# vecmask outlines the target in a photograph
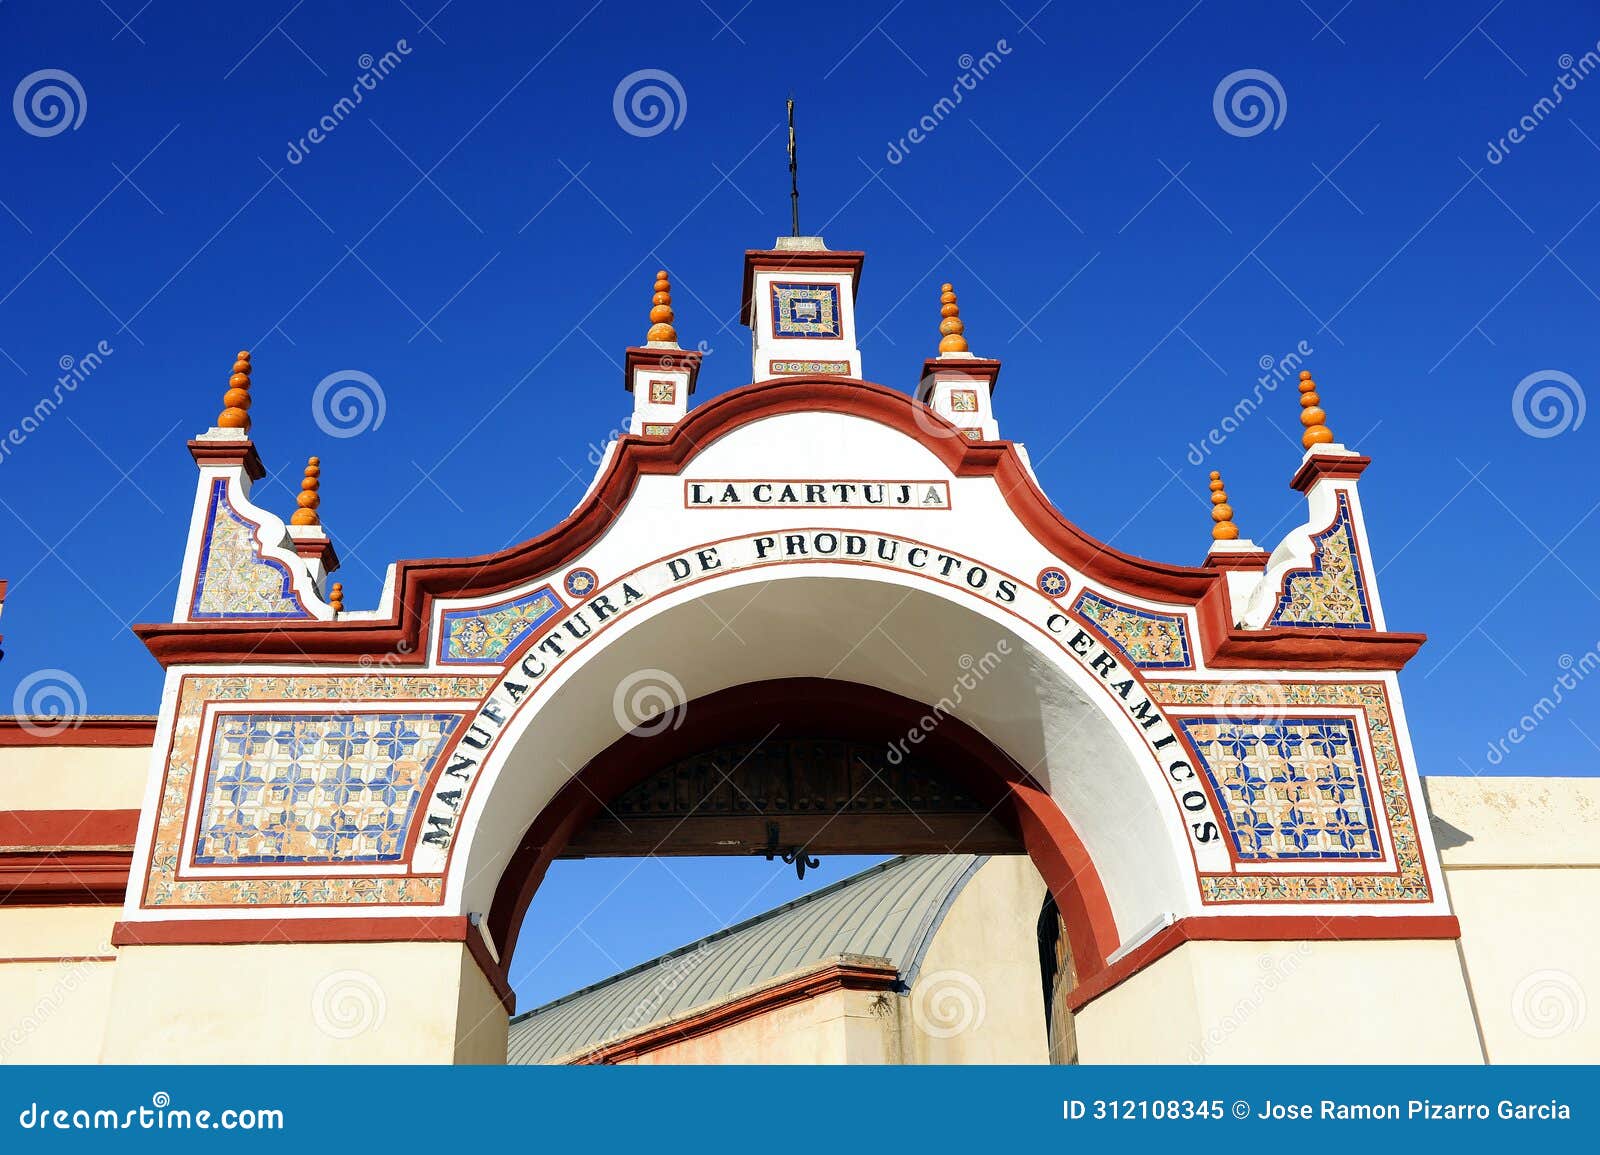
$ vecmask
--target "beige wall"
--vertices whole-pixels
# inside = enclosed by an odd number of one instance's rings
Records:
[[[508,1015],[462,944],[434,942],[341,944],[268,944],[241,946],[129,946],[119,952],[102,1057],[107,1062],[170,1063],[409,1063],[504,1062]]]
[[[1425,782],[1451,900],[1463,928],[1462,942],[1188,943],[1089,1005],[1077,1017],[1083,1061],[1450,1061],[1573,1062],[1600,1058],[1600,780],[1433,778]],[[169,1061],[501,1062],[507,1019],[491,988],[460,944],[435,943],[108,948],[115,907],[0,908],[0,1062]],[[1047,1056],[1035,928],[1045,888],[1025,856],[992,858],[953,902],[908,996],[836,991],[649,1054],[639,1062],[1043,1062]],[[7,748],[0,757],[0,810],[138,808],[149,756],[143,748]]]
[[[0,906],[0,1063],[84,1063],[98,1060],[113,984],[115,951],[110,946],[111,927],[120,915],[120,907],[95,905],[52,906]],[[0,811],[138,809],[141,805],[151,751],[141,747],[8,746],[0,749]]]
[[[1485,1046],[1491,1062],[1600,1062],[1600,869],[1600,780],[1573,778],[1428,778],[1426,787],[1452,905],[1463,927],[1460,949]]]
[[[21,746],[0,748],[0,811],[23,810],[139,809],[142,805],[151,752],[148,747],[123,747]]]
[[[1455,944],[1442,939],[1362,942],[1187,942],[1084,1007],[1075,1020],[1083,1063],[1250,1063],[1273,1062],[1381,1063],[1476,1063],[1482,1060]]]
[[[0,1063],[91,1063],[97,1061],[110,999],[113,969],[110,932],[119,910],[113,907],[87,906],[79,907],[0,907]]]
[[[1027,855],[992,857],[958,894],[928,948],[905,1006],[905,1061],[915,1063],[1043,1063],[1049,1060],[1036,925],[1047,893],[1044,883]]]

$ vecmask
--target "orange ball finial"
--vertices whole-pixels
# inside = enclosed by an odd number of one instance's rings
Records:
[[[939,345],[940,354],[970,351],[964,335],[964,325],[959,315],[959,304],[951,283],[944,283],[941,287],[941,321],[939,329],[942,336]]]
[[[330,594],[330,604],[336,613],[341,613],[344,611],[343,588],[342,583],[335,582],[332,586]]]
[[[247,351],[240,351],[237,355],[229,381],[229,387],[224,396],[224,408],[217,420],[218,428],[239,429],[249,432],[251,426],[251,419],[248,412],[251,404],[250,386],[251,382],[251,354]]]
[[[657,271],[650,313],[651,326],[647,334],[647,343],[677,343],[677,333],[672,323],[674,319],[674,312],[671,305],[671,287],[668,272],[663,269]]]
[[[1211,501],[1213,505],[1212,515],[1214,523],[1212,530],[1213,539],[1220,541],[1238,539],[1239,531],[1233,521],[1233,511],[1224,488],[1224,484],[1218,471],[1211,471],[1210,478]]]
[[[320,459],[313,455],[308,461],[301,484],[301,491],[296,498],[298,507],[291,517],[291,525],[314,526],[321,524],[318,509],[320,502]]]
[[[1302,407],[1301,422],[1306,427],[1302,437],[1302,443],[1308,449],[1318,444],[1331,444],[1334,440],[1334,436],[1326,423],[1326,414],[1321,405],[1316,386],[1309,371],[1301,371],[1299,384],[1300,402]]]

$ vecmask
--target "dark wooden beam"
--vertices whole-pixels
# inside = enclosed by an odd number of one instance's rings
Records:
[[[624,822],[603,814],[568,842],[562,858],[743,855],[764,853],[769,845],[769,822],[778,827],[777,846],[782,851],[801,846],[814,856],[853,854],[1023,853],[1021,837],[991,814],[924,814],[906,813],[836,814],[629,818]]]

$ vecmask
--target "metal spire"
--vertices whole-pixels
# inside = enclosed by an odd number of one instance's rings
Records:
[[[791,94],[787,100],[789,169],[791,182],[792,236],[800,237],[799,199],[797,176],[797,153],[794,118],[794,100]]]

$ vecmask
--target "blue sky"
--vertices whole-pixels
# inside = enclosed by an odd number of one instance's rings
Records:
[[[81,123],[61,131],[0,116],[0,430],[17,430],[73,358],[112,349],[51,417],[0,456],[0,578],[8,579],[0,701],[40,669],[68,670],[94,713],[154,711],[160,672],[127,625],[169,614],[195,476],[182,442],[213,422],[235,349],[255,352],[255,438],[273,475],[257,498],[286,514],[306,454],[323,457],[324,519],[339,545],[349,606],[373,605],[390,560],[492,551],[559,521],[592,475],[591,454],[626,417],[620,352],[643,337],[653,270],[673,270],[681,339],[708,347],[699,400],[748,380],[747,332],[737,322],[741,253],[789,229],[782,98],[799,102],[805,229],[868,254],[859,301],[867,377],[906,389],[936,345],[938,282],[956,282],[974,351],[1005,361],[996,407],[1004,434],[1028,443],[1046,491],[1086,530],[1133,553],[1197,563],[1209,543],[1204,469],[1222,467],[1243,531],[1269,547],[1303,515],[1286,483],[1299,456],[1294,396],[1281,390],[1197,466],[1189,451],[1254,388],[1261,363],[1306,345],[1336,435],[1375,460],[1362,489],[1390,626],[1431,635],[1402,681],[1422,773],[1585,774],[1600,766],[1600,685],[1575,678],[1600,641],[1595,455],[1600,418],[1579,423],[1579,404],[1599,376],[1593,337],[1600,312],[1600,79],[1575,62],[1600,41],[1600,18],[1583,4],[1185,3],[1108,6],[955,3],[812,5],[803,21],[756,4],[498,6],[393,0],[330,13],[317,6],[10,2],[0,6],[0,76],[6,91],[45,68],[68,72],[83,93]],[[647,864],[601,903],[633,863],[563,866],[536,903],[520,966],[562,944],[523,984],[526,1005],[716,927],[773,877],[766,863]],[[311,391],[342,369],[369,373],[384,391],[384,421],[356,437],[331,437],[313,418]],[[668,72],[683,94],[673,128],[627,132],[613,111],[618,82],[644,68]],[[1259,132],[1218,119],[1212,97],[1239,70],[1269,73],[1281,118]],[[318,144],[292,149],[387,50],[399,61]],[[1492,757],[1490,750],[1567,673],[1557,711]],[[1512,408],[1529,377],[1567,399],[1544,423]],[[948,116],[933,111],[966,72],[970,85]],[[744,915],[797,892],[781,878]],[[909,148],[898,145],[925,115],[937,125]],[[973,57],[996,62],[970,81]]]

